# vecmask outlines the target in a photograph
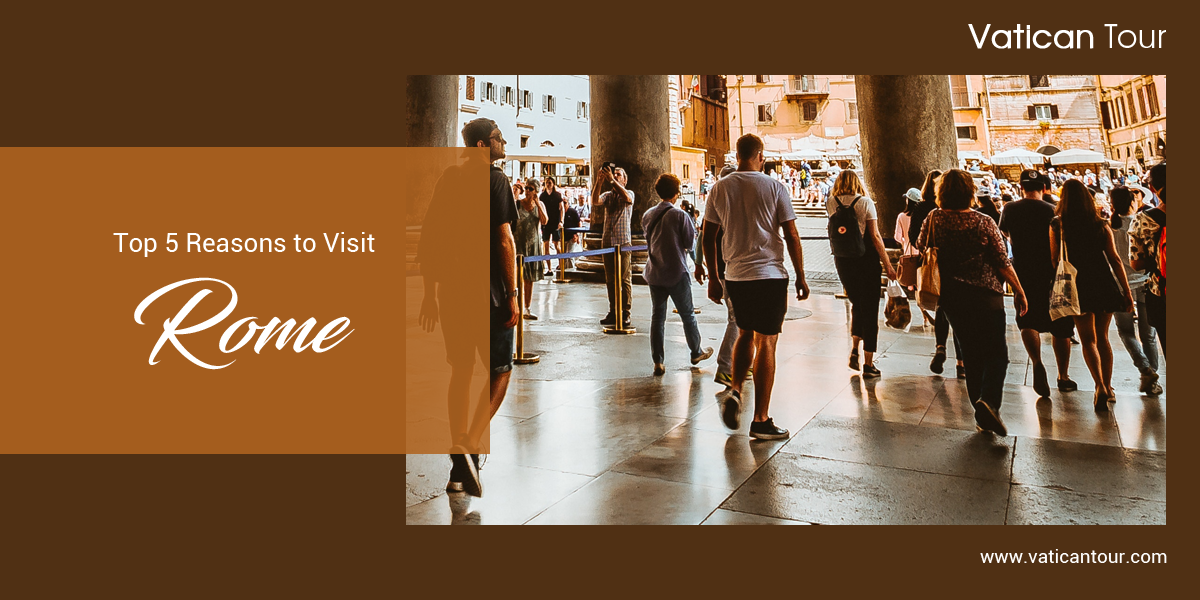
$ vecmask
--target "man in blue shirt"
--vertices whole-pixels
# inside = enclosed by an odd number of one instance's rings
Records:
[[[695,365],[713,355],[713,348],[700,348],[701,338],[694,312],[691,289],[691,283],[686,264],[686,256],[690,253],[696,235],[692,216],[675,206],[680,194],[680,180],[674,175],[664,174],[656,181],[655,190],[663,201],[645,213],[642,218],[642,226],[647,238],[649,256],[643,275],[650,288],[652,301],[651,348],[655,375],[665,374],[664,353],[664,332],[668,297],[672,300],[683,322],[686,338],[691,354],[691,363]]]

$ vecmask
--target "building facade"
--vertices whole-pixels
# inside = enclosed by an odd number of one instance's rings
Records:
[[[790,141],[812,136],[834,140],[835,147],[842,139],[847,147],[838,149],[849,151],[858,141],[859,110],[854,75],[728,75],[728,91],[730,111],[729,134],[735,139],[746,133],[753,133],[763,138],[768,149],[783,152],[796,149]],[[986,90],[983,75],[950,75],[950,83],[960,158],[987,159],[993,151],[988,127]]]
[[[735,140],[745,134],[755,134],[762,138],[768,150],[785,152],[791,150],[789,141],[814,136],[836,140],[855,137],[858,133],[858,109],[853,75],[726,75],[729,112],[729,136]]]
[[[459,131],[470,120],[482,117],[495,119],[506,139],[510,159],[505,161],[506,173],[513,178],[541,177],[553,175],[564,179],[564,184],[578,183],[579,164],[590,154],[590,89],[587,75],[461,75],[459,83]],[[458,145],[464,144],[459,136]]]
[[[991,154],[990,136],[987,121],[987,104],[982,75],[949,75],[958,151],[960,159],[973,158],[988,158]]]
[[[1107,154],[1114,163],[1121,163],[1125,169],[1141,172],[1166,158],[1166,75],[1101,75],[1099,96],[1101,118],[1107,137]]]
[[[1096,75],[983,75],[982,81],[986,97],[985,113],[992,154],[1018,148],[1050,154],[1063,150],[1078,149],[1105,152],[1106,138],[1101,122],[1098,101],[1099,81]]]
[[[730,149],[729,122],[726,79],[724,75],[681,75],[679,82],[680,96],[679,109],[680,119],[679,144],[686,147],[705,149],[704,170],[716,174],[724,164],[724,156]]]

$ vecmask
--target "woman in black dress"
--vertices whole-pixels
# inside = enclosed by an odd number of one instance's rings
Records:
[[[1112,313],[1132,311],[1133,299],[1124,268],[1115,249],[1112,232],[1099,210],[1091,193],[1081,181],[1072,179],[1066,182],[1050,230],[1052,260],[1057,270],[1062,251],[1061,245],[1065,240],[1066,260],[1077,270],[1076,285],[1081,315],[1074,317],[1085,361],[1096,385],[1094,404],[1097,411],[1108,411],[1107,402],[1115,402],[1115,395],[1111,386],[1113,355],[1108,336]]]

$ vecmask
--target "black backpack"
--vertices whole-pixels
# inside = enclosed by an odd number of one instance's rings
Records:
[[[828,235],[832,252],[835,257],[853,258],[863,256],[866,251],[865,241],[860,230],[854,207],[862,196],[856,196],[853,202],[847,206],[841,204],[840,200],[835,199],[837,207],[834,213],[829,217],[828,226]]]

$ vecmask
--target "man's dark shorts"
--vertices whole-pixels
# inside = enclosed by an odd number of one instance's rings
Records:
[[[514,342],[515,328],[504,326],[508,316],[508,309],[504,307],[493,307],[491,308],[490,325],[490,366],[492,374],[503,374],[511,371],[513,366],[514,352]]]
[[[561,236],[561,231],[557,226],[547,225],[542,227],[542,241],[547,242],[552,240],[556,242],[560,240]]]
[[[750,331],[765,335],[779,335],[787,311],[788,279],[766,279],[746,281],[725,281],[730,302],[736,307],[735,319],[739,329]]]

